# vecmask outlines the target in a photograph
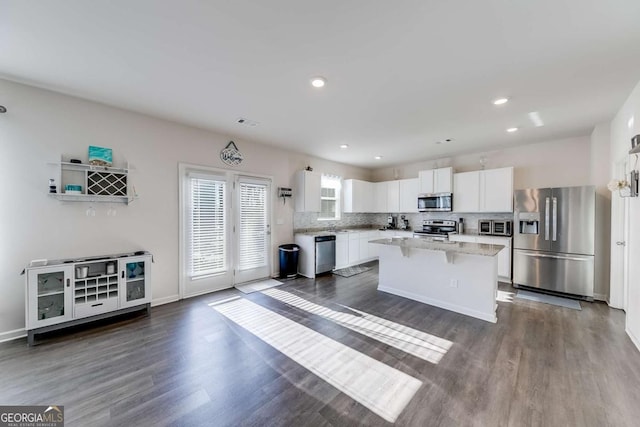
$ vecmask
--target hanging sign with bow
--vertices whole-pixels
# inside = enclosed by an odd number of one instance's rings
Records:
[[[236,166],[240,164],[244,158],[233,141],[230,141],[224,149],[220,153],[220,157],[223,162],[228,165],[232,166]]]

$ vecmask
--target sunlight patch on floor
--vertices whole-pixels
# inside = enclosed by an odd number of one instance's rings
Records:
[[[516,293],[503,291],[498,290],[497,293],[497,301],[506,302],[512,303]]]
[[[314,303],[285,291],[277,289],[269,289],[261,292],[264,294],[292,306],[322,317],[349,329],[427,361],[437,364],[452,346],[452,342],[424,332],[343,305],[354,314],[337,311]]]
[[[338,389],[363,405],[389,422],[394,422],[423,383],[417,379],[293,321],[245,299],[208,304],[215,310]]]

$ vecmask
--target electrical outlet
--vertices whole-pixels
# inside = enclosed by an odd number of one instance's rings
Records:
[[[448,285],[452,288],[458,288],[458,280],[456,279],[451,279],[450,281],[450,285]]]

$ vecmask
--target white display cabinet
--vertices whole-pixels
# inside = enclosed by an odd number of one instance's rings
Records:
[[[142,251],[134,254],[123,254],[77,259],[35,262],[25,269],[26,277],[26,327],[29,345],[34,345],[35,335],[132,311],[143,310],[149,312],[151,299],[151,254]]]

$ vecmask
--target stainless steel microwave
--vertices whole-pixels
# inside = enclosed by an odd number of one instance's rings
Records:
[[[428,194],[418,194],[418,212],[448,212],[452,211],[452,193],[432,193]]]

